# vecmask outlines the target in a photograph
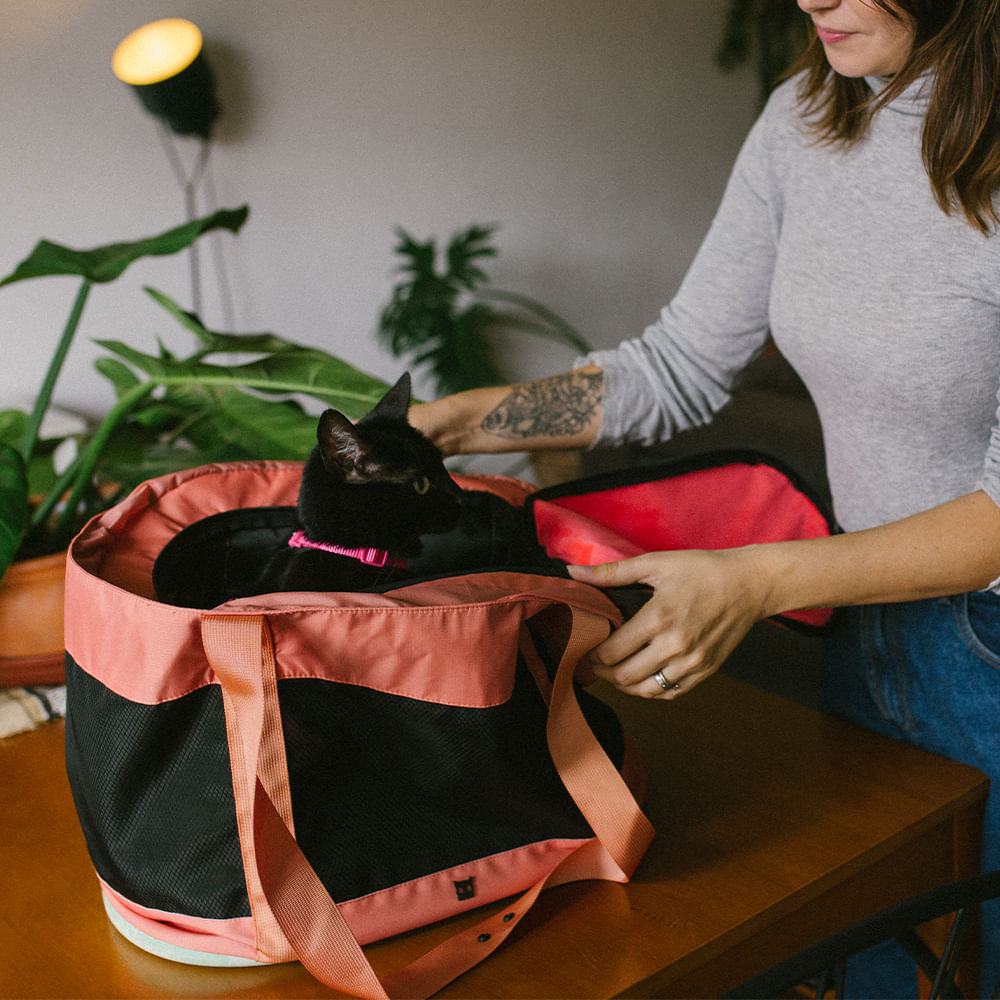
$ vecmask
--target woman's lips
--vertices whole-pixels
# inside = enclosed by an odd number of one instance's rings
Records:
[[[850,32],[837,31],[825,28],[819,25],[815,25],[818,36],[823,44],[834,44],[845,41],[853,37],[854,33]]]

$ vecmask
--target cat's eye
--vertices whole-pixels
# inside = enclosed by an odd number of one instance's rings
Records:
[[[417,494],[423,496],[430,490],[430,482],[427,476],[421,476],[412,481],[413,488]]]

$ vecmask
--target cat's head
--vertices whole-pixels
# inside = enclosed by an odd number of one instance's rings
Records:
[[[447,472],[439,449],[407,422],[412,385],[406,372],[367,415],[354,423],[337,410],[329,409],[320,416],[317,432],[317,446],[305,468],[299,499],[299,513],[305,532],[313,541],[327,541],[344,545],[375,546],[406,556],[420,551],[419,535],[448,531],[457,524],[463,493]]]

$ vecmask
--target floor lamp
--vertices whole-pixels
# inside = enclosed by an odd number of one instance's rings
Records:
[[[112,70],[117,77],[133,89],[143,106],[156,118],[165,151],[184,193],[185,207],[188,221],[196,217],[197,191],[204,174],[211,148],[212,129],[220,110],[215,94],[214,76],[204,55],[201,31],[190,21],[179,18],[167,18],[148,23],[127,35],[117,46],[112,57]],[[191,171],[186,171],[172,139],[172,134],[199,139],[198,153]],[[196,313],[201,313],[201,279],[196,244],[190,250],[192,305]]]

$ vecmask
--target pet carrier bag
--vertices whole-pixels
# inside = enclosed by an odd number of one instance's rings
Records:
[[[629,879],[653,834],[639,808],[645,772],[612,711],[574,682],[577,661],[646,596],[630,588],[610,596],[567,578],[561,561],[599,562],[652,548],[708,547],[827,534],[831,525],[791,473],[755,456],[729,455],[588,479],[543,491],[504,477],[461,477],[474,525],[425,539],[424,555],[409,568],[425,577],[378,593],[296,593],[227,600],[227,582],[252,571],[267,550],[291,536],[300,464],[263,462],[205,467],[153,480],[89,523],[70,547],[66,582],[67,764],[76,806],[110,919],[133,943],[163,956],[202,964],[247,964],[300,960],[320,981],[357,996],[429,995],[491,953],[508,936],[543,887],[582,878]],[[361,950],[365,944],[520,893],[521,897],[380,983]],[[468,561],[501,569],[456,573]],[[820,627],[828,613],[813,612],[801,624]]]
[[[570,580],[523,572],[487,572],[419,582],[383,593],[279,594],[236,600],[214,608],[185,607],[158,600],[152,583],[157,556],[188,527],[229,510],[259,523],[262,507],[288,511],[295,500],[301,466],[288,462],[207,467],[149,481],[119,505],[92,520],[72,544],[67,567],[67,764],[75,802],[111,922],[134,943],[162,956],[203,964],[275,963],[297,959],[326,984],[361,997],[429,995],[492,951],[509,935],[542,887],[582,878],[628,879],[653,835],[635,800],[644,774],[609,708],[573,688],[575,664],[621,617],[602,593]],[[359,946],[519,893],[521,897],[380,984]],[[514,480],[486,480],[463,484],[498,489],[520,502],[527,490]],[[203,548],[201,562],[186,568],[194,582],[211,573],[216,554]],[[238,527],[253,544],[275,528]]]

